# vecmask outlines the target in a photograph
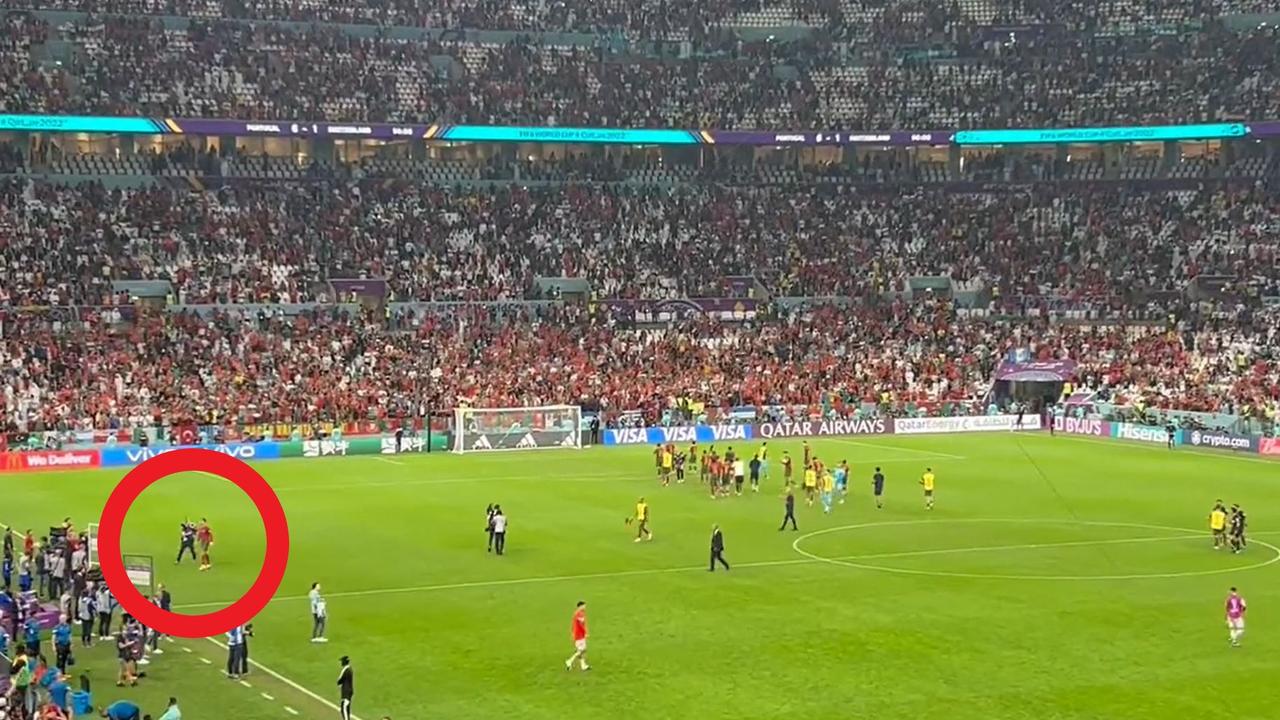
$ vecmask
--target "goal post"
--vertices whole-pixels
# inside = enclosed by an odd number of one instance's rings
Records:
[[[581,406],[556,405],[518,408],[455,408],[454,413],[452,450],[457,453],[565,448],[582,449]]]

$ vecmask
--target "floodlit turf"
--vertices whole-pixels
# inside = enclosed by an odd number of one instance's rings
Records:
[[[1071,438],[1005,434],[815,440],[820,458],[853,463],[852,496],[829,517],[799,502],[800,532],[780,532],[779,455],[800,443],[771,443],[773,475],[759,495],[711,501],[696,483],[658,488],[649,448],[278,461],[257,466],[280,494],[290,521],[294,551],[280,595],[257,620],[251,656],[275,672],[332,703],[340,654],[351,654],[357,673],[356,714],[363,718],[544,719],[835,717],[1088,718],[1275,717],[1280,557],[1280,533],[1272,509],[1280,498],[1280,465],[1258,459]],[[255,575],[262,556],[262,527],[247,498],[222,480],[192,475],[170,479],[142,495],[126,526],[125,551],[152,554],[178,605],[203,613],[235,598]],[[105,651],[84,656],[77,669],[92,669],[100,702],[128,695],[157,712],[170,691],[180,696],[188,718],[275,718],[336,716],[331,706],[257,670],[246,688],[218,676],[222,651],[207,641],[169,644],[140,688],[118,692],[104,683],[114,668]],[[20,526],[45,526],[70,513],[81,525],[96,515],[121,470],[7,477],[2,519]],[[1241,556],[1212,551],[1204,529],[1211,502],[1220,497],[1249,509],[1255,543]],[[214,572],[172,566],[179,520],[207,516],[218,534]],[[565,672],[571,610],[578,599],[589,601],[591,673]],[[1252,606],[1243,649],[1229,649],[1221,606],[1231,584],[1238,585]],[[306,591],[317,579],[329,597],[331,644],[311,645]],[[510,516],[508,556],[484,553],[483,509],[499,501]],[[655,540],[637,545],[623,521],[641,494],[652,503]],[[731,572],[706,573],[711,524],[723,526]],[[927,465],[938,475],[938,508],[925,513],[916,479]],[[887,472],[887,507],[877,512],[869,498],[869,475],[876,462]]]

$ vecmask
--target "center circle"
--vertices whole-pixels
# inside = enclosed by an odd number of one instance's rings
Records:
[[[1061,519],[989,518],[982,519],[923,519],[854,524],[822,529],[801,535],[792,542],[792,550],[809,560],[858,569],[906,575],[976,579],[1050,581],[1103,581],[1186,578],[1248,571],[1280,563],[1280,546],[1250,538],[1249,544],[1264,547],[1274,553],[1271,557],[1246,566],[1179,572],[1096,575],[1052,575],[977,573],[906,568],[864,563],[857,560],[879,557],[958,554],[968,552],[998,552],[1002,550],[1032,550],[1132,542],[1178,541],[1182,537],[1121,539],[1059,543],[1029,543],[1017,545],[943,549],[898,553],[880,553],[863,557],[827,557],[805,550],[802,546],[806,540],[834,533],[880,527],[909,526],[941,524],[1013,524],[1100,527],[1158,530],[1185,534],[1187,539],[1205,539],[1206,532],[1184,528],[1149,524]]]

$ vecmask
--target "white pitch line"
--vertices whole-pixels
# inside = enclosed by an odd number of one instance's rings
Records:
[[[183,646],[182,648],[184,652],[188,653],[192,653],[193,652],[189,647]]]
[[[247,688],[252,688],[252,685],[248,682],[244,680],[239,680],[239,684]]]
[[[876,443],[853,440],[842,438],[823,438],[823,442],[830,442],[882,450],[894,450],[915,453],[922,456],[921,461],[930,457],[954,460],[966,460],[967,457],[934,451],[881,443]],[[894,461],[910,460],[913,458],[901,458]]]
[[[275,697],[265,692],[261,692],[260,695],[266,700],[270,701],[274,701]]]
[[[978,546],[886,553],[851,555],[819,559],[809,558],[739,563],[734,568],[771,567],[810,564],[835,560],[861,560],[1013,550],[1097,546],[1117,544],[1154,542],[1206,538],[1205,533],[1187,529],[1185,535],[1076,541],[1057,543],[1040,543],[994,546]],[[555,576],[539,576],[522,578],[428,585],[326,593],[325,598],[360,597],[514,585],[680,573],[707,569],[700,565]],[[189,609],[227,605],[226,601],[179,605],[175,609]],[[299,601],[310,598],[305,595],[275,597],[271,602]],[[865,526],[892,525],[898,523],[872,523]],[[1256,536],[1271,533],[1252,533]]]
[[[286,705],[284,708],[285,711],[295,716],[300,713],[292,707]]]
[[[200,659],[203,663],[212,665],[211,664],[213,663],[208,658],[202,657]]]
[[[403,466],[407,463],[403,463],[405,462],[379,456],[375,456],[371,459],[373,459],[386,463]]]
[[[257,661],[251,658],[248,662],[270,676],[335,711],[341,712],[339,706]],[[210,642],[224,650],[228,649],[225,644],[213,638],[205,638]],[[359,716],[352,714],[353,720],[360,720]],[[298,714],[295,710],[292,714]]]

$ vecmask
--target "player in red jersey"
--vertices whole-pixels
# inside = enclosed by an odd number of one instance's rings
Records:
[[[571,670],[575,661],[580,661],[581,668],[584,672],[590,669],[586,658],[587,640],[586,605],[585,601],[579,601],[572,618],[571,632],[575,650],[573,654],[565,663],[566,670]]]
[[[197,529],[197,541],[200,546],[201,552],[200,563],[200,571],[211,569],[210,549],[213,544],[213,534],[206,520],[203,517]]]

